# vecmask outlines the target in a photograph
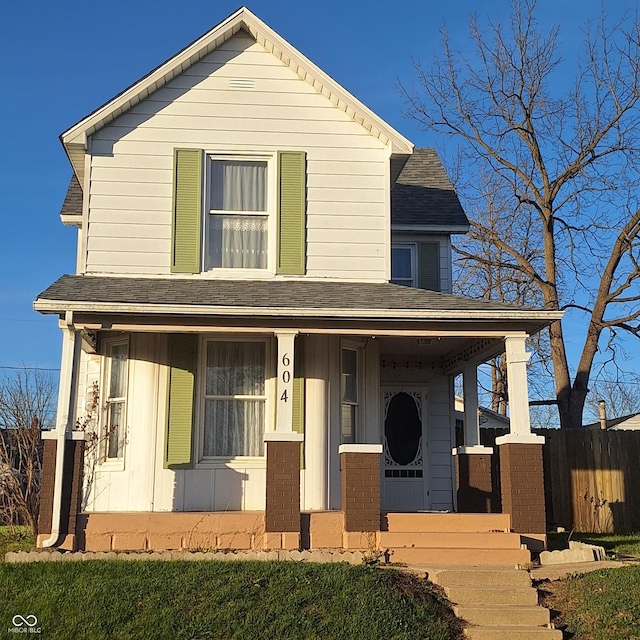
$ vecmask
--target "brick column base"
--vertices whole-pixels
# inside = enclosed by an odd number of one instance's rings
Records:
[[[456,460],[457,488],[457,511],[463,513],[493,513],[497,511],[493,494],[492,471],[492,454],[468,454],[460,453],[455,456]]]
[[[512,526],[513,530],[518,533],[546,534],[546,526],[542,448],[542,444],[518,443],[499,444],[500,452],[500,470],[502,505],[502,512],[511,514]]]
[[[376,532],[380,530],[380,455],[382,451],[382,445],[342,445],[339,449],[341,462],[342,508],[344,516],[344,532]]]
[[[77,521],[81,510],[83,486],[85,440],[67,440],[65,446],[61,503],[60,528],[60,535],[57,548],[68,550],[75,550],[76,545]],[[50,536],[52,527],[55,472],[57,453],[57,441],[53,439],[44,440],[43,463],[41,479],[41,487],[40,508],[38,522],[38,545]]]
[[[265,533],[265,547],[299,548],[300,542],[300,451],[302,435],[300,438],[280,440],[271,439],[267,441]],[[299,435],[293,432],[292,437]]]

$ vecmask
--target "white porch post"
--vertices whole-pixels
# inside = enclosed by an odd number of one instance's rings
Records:
[[[493,453],[493,448],[482,446],[480,438],[478,407],[478,389],[477,366],[474,364],[466,364],[463,370],[464,419],[464,445],[453,450],[453,454],[489,454]]]
[[[297,331],[279,331],[275,333],[277,340],[278,361],[277,368],[277,391],[276,414],[276,432],[293,432],[293,400],[294,356],[295,338],[298,333]]]
[[[525,443],[540,444],[544,443],[544,437],[532,434],[530,422],[527,375],[526,367],[531,355],[527,352],[525,343],[527,335],[520,336],[509,336],[505,338],[505,344],[509,398],[510,434],[496,438],[496,444],[519,443]]]
[[[72,312],[67,312],[66,320],[59,323],[63,333],[61,366],[57,408],[55,438],[57,442],[55,458],[54,490],[53,497],[51,535],[47,538],[39,542],[39,546],[48,547],[56,544],[60,537],[64,463],[66,439],[72,430],[75,423],[77,379],[80,355],[81,336],[72,325]]]

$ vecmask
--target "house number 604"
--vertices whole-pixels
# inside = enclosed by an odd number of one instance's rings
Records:
[[[282,357],[281,362],[283,366],[287,368],[282,371],[282,379],[283,383],[288,384],[291,380],[291,371],[288,367],[292,364],[287,352]],[[285,388],[280,398],[281,401],[288,402],[289,397],[288,394],[288,390]]]

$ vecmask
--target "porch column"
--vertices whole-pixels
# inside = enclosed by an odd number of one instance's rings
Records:
[[[277,340],[277,350],[278,354],[277,377],[276,432],[282,432],[289,433],[293,431],[293,395],[294,361],[295,338],[299,332],[296,331],[284,331],[275,333]]]
[[[293,400],[294,354],[296,331],[275,332],[277,340],[277,383],[276,406],[276,431],[265,434],[266,450],[266,496],[264,548],[298,549],[300,545],[300,475],[301,445],[304,435],[293,431]]]
[[[84,444],[80,442],[72,442],[72,430],[75,423],[77,382],[81,348],[81,335],[74,329],[72,312],[67,312],[65,319],[59,323],[63,333],[61,366],[55,431],[41,434],[45,440],[42,479],[42,502],[38,525],[37,547],[59,546],[64,549],[74,549],[76,516],[79,509],[81,490],[81,477],[84,448]],[[84,434],[80,434],[79,440],[84,440]]]
[[[369,536],[380,530],[380,457],[382,453],[382,445],[368,444],[344,444],[339,447],[341,468],[342,502],[342,510],[344,517],[344,526],[343,547],[348,548],[368,548],[370,544]]]
[[[481,446],[478,407],[478,389],[477,368],[476,364],[466,364],[463,371],[464,419],[464,445],[453,450],[456,460],[457,488],[457,508],[458,512],[477,513],[490,513],[496,509],[492,499],[493,495],[493,487],[491,471],[491,456],[494,448]]]
[[[531,433],[526,366],[530,356],[526,351],[526,335],[505,338],[507,373],[509,396],[510,433],[496,439],[500,454],[500,469],[502,504],[502,512],[511,514],[511,524],[514,531],[526,534],[535,534],[544,537],[546,532],[542,446],[545,441],[544,437]]]

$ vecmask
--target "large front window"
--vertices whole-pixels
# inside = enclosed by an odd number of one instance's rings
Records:
[[[267,269],[268,215],[267,160],[221,159],[209,157],[208,196],[208,209],[205,254],[205,269],[223,268],[258,269]]]
[[[210,340],[206,343],[206,355],[204,389],[204,420],[203,457],[263,456],[264,448],[265,403],[266,399],[265,378],[265,359],[266,343],[245,341],[231,342]]]

